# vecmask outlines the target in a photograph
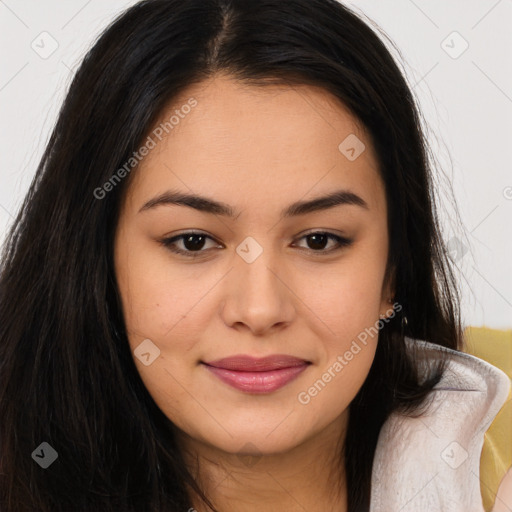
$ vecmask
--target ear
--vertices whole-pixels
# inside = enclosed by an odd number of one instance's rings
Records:
[[[396,268],[394,267],[388,271],[384,279],[382,288],[381,297],[380,309],[379,314],[380,318],[388,318],[393,310],[393,306],[396,287],[395,288],[396,280]]]

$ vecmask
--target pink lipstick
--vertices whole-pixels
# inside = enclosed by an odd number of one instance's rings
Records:
[[[292,356],[282,355],[275,355],[259,358],[243,355],[237,355],[202,364],[221,380],[235,388],[248,393],[268,393],[277,390],[289,383],[307,368],[310,362]]]

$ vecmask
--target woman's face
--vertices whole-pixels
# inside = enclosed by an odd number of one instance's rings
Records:
[[[371,142],[347,110],[324,90],[307,86],[243,86],[222,75],[188,89],[164,114],[146,142],[123,203],[115,241],[115,266],[131,351],[142,380],[160,409],[190,439],[229,453],[254,452],[265,454],[284,452],[345,421],[347,407],[363,383],[374,358],[378,335],[363,335],[378,324],[379,315],[389,315],[391,290],[384,283],[388,246],[388,233],[385,192]],[[266,365],[244,366],[238,357],[225,364],[216,361],[243,355],[258,358],[280,355],[297,359],[279,359],[271,371]],[[173,203],[170,192],[203,197],[186,205]],[[338,192],[337,200],[313,201]],[[230,368],[215,370],[205,362]],[[345,245],[335,237],[351,241]]]

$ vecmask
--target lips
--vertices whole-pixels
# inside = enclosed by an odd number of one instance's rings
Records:
[[[274,355],[261,358],[256,358],[244,355],[238,355],[205,363],[205,364],[213,367],[236,371],[257,372],[276,370],[300,366],[308,363],[309,362],[292,356],[282,355]]]
[[[206,369],[226,384],[239,390],[249,393],[268,393],[281,388],[293,380],[309,366],[309,361],[286,355],[275,355],[262,358],[255,358],[243,355],[238,355],[204,363]]]

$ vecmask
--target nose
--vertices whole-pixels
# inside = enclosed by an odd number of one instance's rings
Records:
[[[278,260],[280,256],[269,249],[264,249],[258,257],[252,262],[236,255],[234,261],[234,267],[226,277],[225,291],[221,314],[226,325],[239,330],[248,330],[254,335],[265,335],[272,331],[284,328],[292,323],[296,313],[296,308],[294,303],[297,299],[293,292],[290,274]]]

